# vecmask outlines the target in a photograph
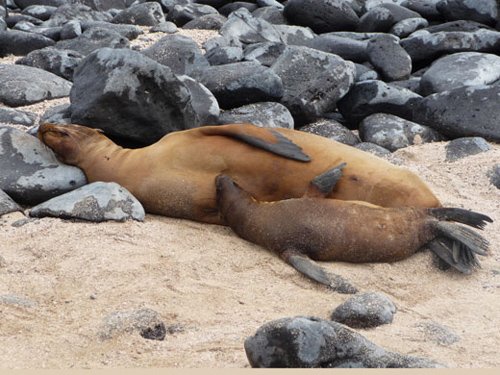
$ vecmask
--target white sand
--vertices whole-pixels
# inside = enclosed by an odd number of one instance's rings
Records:
[[[35,302],[36,306],[26,307],[0,303],[0,368],[143,367],[249,367],[243,348],[243,341],[263,324],[274,319],[298,315],[312,315],[327,319],[334,308],[348,297],[314,284],[270,253],[235,236],[228,228],[150,215],[142,222],[92,224],[47,218],[30,222],[17,228],[10,225],[23,217],[19,212],[0,218],[0,295],[13,294]],[[397,304],[398,311],[392,324],[359,332],[386,349],[429,358],[455,367],[487,367],[500,366],[499,346],[500,342],[500,191],[490,184],[486,174],[500,159],[500,145],[492,145],[492,150],[451,163],[445,161],[444,142],[414,146],[398,151],[390,159],[414,171],[426,181],[445,205],[469,208],[489,215],[496,221],[483,232],[491,244],[491,255],[482,258],[482,268],[467,277],[452,271],[443,272],[435,268],[428,250],[395,264],[370,264],[322,263],[328,269],[349,279],[362,291],[383,291]],[[152,308],[160,314],[166,325],[180,324],[185,331],[167,335],[164,341],[145,340],[136,333],[126,333],[107,341],[101,341],[97,335],[104,316],[115,311],[142,308]],[[461,338],[458,342],[445,347],[429,339],[417,324],[432,321],[445,325]]]

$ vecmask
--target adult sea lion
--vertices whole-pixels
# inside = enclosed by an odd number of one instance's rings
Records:
[[[486,255],[489,243],[477,233],[468,228],[448,221],[455,221],[477,228],[482,228],[493,219],[485,215],[457,208],[418,208],[410,207],[386,208],[363,202],[320,198],[328,194],[339,175],[340,168],[335,168],[312,181],[304,197],[272,202],[259,202],[235,183],[231,177],[222,174],[216,178],[217,202],[223,220],[242,238],[276,252],[280,257],[309,278],[344,293],[351,293],[357,291],[349,282],[336,275],[330,274],[312,260],[356,262],[394,262],[408,257],[426,245],[446,263],[464,273],[470,273],[472,268],[479,265],[475,254]]]
[[[260,200],[271,201],[302,196],[310,181],[317,175],[342,162],[348,163],[339,182],[328,197],[346,200],[360,200],[387,207],[399,206],[440,207],[439,201],[422,180],[410,171],[393,165],[382,159],[357,149],[316,135],[294,130],[261,128],[248,124],[238,124],[202,127],[171,133],[152,145],[137,149],[125,149],[117,145],[97,130],[77,125],[57,125],[45,123],[39,127],[38,138],[51,148],[62,162],[80,167],[90,182],[99,181],[116,182],[128,189],[144,206],[146,212],[210,223],[221,224],[216,205],[214,180],[217,175],[222,173],[232,176],[246,190]]]

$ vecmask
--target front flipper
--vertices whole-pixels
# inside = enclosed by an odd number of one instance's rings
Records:
[[[334,291],[345,294],[353,294],[358,292],[357,288],[352,285],[342,277],[328,272],[314,261],[305,255],[297,251],[292,250],[288,250],[281,253],[281,258],[293,267],[299,272],[311,279],[321,284],[325,285]]]
[[[303,152],[301,147],[294,143],[276,130],[265,128],[261,128],[257,126],[249,124],[233,124],[231,125],[208,126],[200,128],[200,132],[205,135],[215,135],[224,136],[238,140],[255,147],[292,160],[307,162],[311,160],[309,156]]]
[[[328,170],[320,175],[316,176],[309,184],[308,188],[305,194],[304,193],[304,197],[315,198],[325,198],[332,191],[342,175],[342,170],[346,165],[345,161],[337,166]]]

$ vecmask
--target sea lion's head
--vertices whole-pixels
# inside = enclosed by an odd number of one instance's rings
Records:
[[[82,155],[82,153],[86,145],[93,144],[99,140],[105,138],[101,130],[95,129],[73,124],[69,125],[60,125],[49,123],[42,123],[39,128],[37,136],[43,143],[53,150],[59,160],[67,164],[75,164]]]

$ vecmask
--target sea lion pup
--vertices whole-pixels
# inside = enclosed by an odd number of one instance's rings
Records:
[[[216,207],[214,178],[219,174],[224,173],[236,179],[242,187],[260,200],[270,201],[302,196],[310,181],[317,175],[344,161],[348,163],[339,182],[328,197],[347,200],[361,200],[384,206],[440,207],[439,201],[422,180],[411,172],[363,151],[313,134],[286,129],[268,129],[246,124],[208,126],[170,133],[154,144],[138,149],[125,149],[115,144],[98,130],[76,125],[57,125],[45,123],[39,127],[38,138],[51,148],[62,162],[80,167],[84,172],[89,182],[99,181],[116,182],[126,188],[141,202],[148,213],[176,217],[217,224],[221,223]]]
[[[219,175],[216,179],[217,203],[224,221],[242,238],[273,251],[304,275],[339,292],[352,293],[357,291],[349,282],[336,275],[330,274],[313,261],[378,262],[394,262],[408,257],[426,245],[449,265],[464,273],[470,273],[473,267],[479,266],[475,254],[483,255],[487,253],[488,243],[483,237],[468,228],[448,221],[456,221],[477,228],[482,228],[493,219],[485,215],[457,208],[385,208],[364,202],[324,199],[340,175],[341,165],[312,181],[304,197],[272,202],[259,202],[235,183],[229,176]]]

